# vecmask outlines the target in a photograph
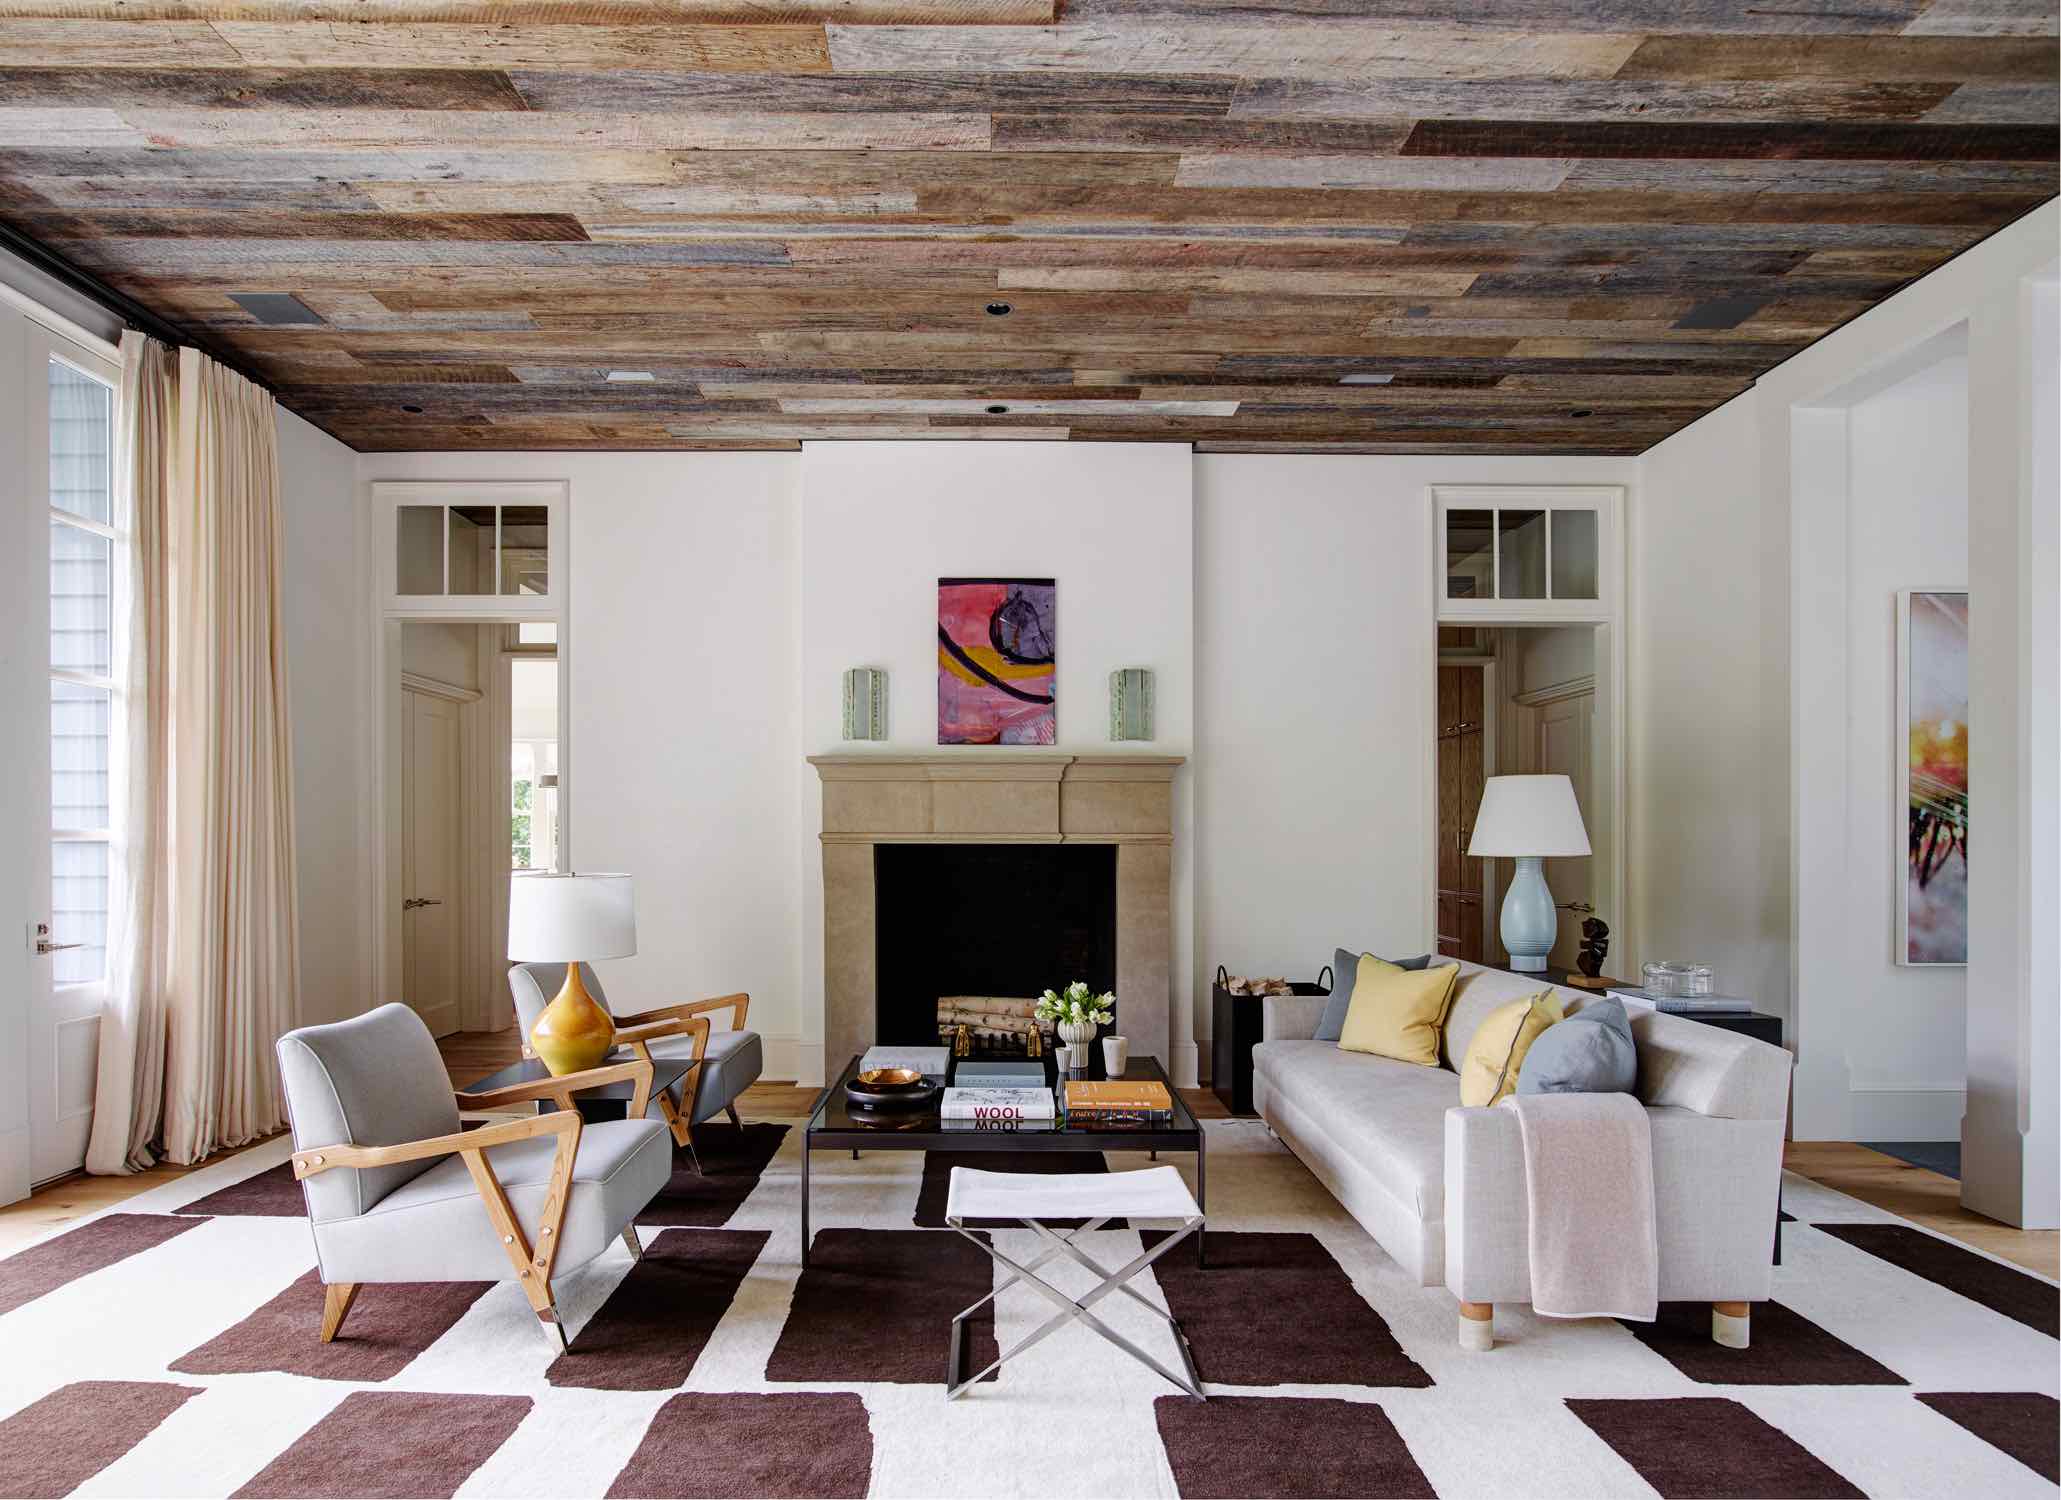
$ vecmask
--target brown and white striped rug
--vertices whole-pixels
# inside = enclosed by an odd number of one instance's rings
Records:
[[[1656,1326],[1554,1322],[1499,1307],[1493,1354],[1458,1349],[1451,1297],[1408,1281],[1259,1123],[1226,1120],[1210,1130],[1211,1268],[1175,1251],[1148,1278],[1186,1327],[1213,1400],[1196,1405],[1084,1330],[1069,1327],[954,1404],[941,1394],[950,1316],[993,1285],[987,1257],[935,1222],[940,1163],[911,1152],[817,1157],[813,1265],[798,1266],[798,1131],[757,1123],[704,1145],[705,1177],[682,1172],[649,1212],[641,1264],[619,1249],[561,1284],[573,1351],[555,1355],[511,1285],[367,1287],[336,1343],[316,1341],[321,1295],[283,1140],[178,1180],[0,1262],[0,1492],[8,1495],[259,1496],[1652,1496],[2052,1496],[2057,1480],[2057,1291],[2053,1284],[1808,1182],[1788,1179],[1785,1261],[1744,1353],[1714,1346],[1702,1307],[1671,1308]],[[1041,1322],[1049,1305],[1018,1287],[975,1334],[977,1359]],[[1102,1304],[1113,1324],[1172,1362],[1167,1335],[1141,1308]],[[1095,1235],[1103,1261],[1135,1255],[1150,1226]]]

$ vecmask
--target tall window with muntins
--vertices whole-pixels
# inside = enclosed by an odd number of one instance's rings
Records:
[[[112,524],[113,392],[105,383],[53,358],[47,369],[49,405],[52,943],[77,944],[54,955],[55,984],[94,983],[105,976],[111,840],[110,753],[116,690],[113,639],[114,563],[119,540]]]

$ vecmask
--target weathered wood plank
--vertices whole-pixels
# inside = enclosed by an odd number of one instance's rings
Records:
[[[58,145],[67,149],[138,148],[151,144],[147,136],[112,109],[38,106],[22,108],[0,107],[0,148],[27,149]]]
[[[1321,80],[1291,76],[1242,79],[1230,111],[1233,118],[1446,118],[1523,120],[1763,121],[1888,120],[1921,118],[1955,93],[1953,81],[1857,82],[1844,79],[1756,80],[1542,80],[1518,78],[1489,82],[1435,79]],[[2013,121],[2025,118],[2014,112],[2001,118]]]
[[[2052,84],[1969,84],[1958,87],[1944,100],[1924,115],[1925,121],[1940,123],[2049,123],[2061,113],[2061,89]]]
[[[2050,161],[2061,155],[2061,128],[2054,125],[1949,125],[1898,123],[1827,123],[1803,124],[1572,122],[1548,124],[1482,120],[1424,120],[1417,123],[1400,149],[1400,154],[1465,158],[1567,158],[1772,159],[1916,161]]]
[[[1599,78],[1613,76],[1645,41],[1640,35],[1543,33],[1369,23],[1284,21],[1255,26],[1149,20],[985,31],[948,27],[829,27],[830,53],[837,73],[1070,70],[1111,73],[1193,73],[1345,79],[1427,76],[1451,78]]]
[[[10,108],[38,104],[112,109],[155,108],[255,109],[521,110],[529,107],[505,72],[406,68],[349,70],[220,68],[183,71],[152,68],[47,68],[0,67],[0,97]],[[6,32],[0,32],[0,58],[10,54]]]
[[[1895,34],[1926,13],[1927,0],[1775,0],[1747,5],[1734,0],[1585,0],[1578,5],[1559,0],[1326,0],[1069,0],[1063,15],[1072,22],[1119,22],[1147,16],[1203,21],[1243,20],[1261,24],[1299,16],[1566,32],[1648,32],[1788,34]],[[2029,7],[2039,0],[1937,0],[1975,9]]]
[[[1473,159],[1443,156],[1373,156],[1361,155],[1267,156],[1196,154],[1181,157],[1174,185],[1185,188],[1285,188],[1488,193],[1501,192],[1545,193],[1557,188],[1568,175],[1572,161],[1535,158],[1490,159],[1490,153]]]
[[[206,22],[176,22],[139,26],[117,21],[44,20],[27,18],[8,20],[0,31],[0,63],[10,68],[235,68],[244,62],[236,50]]]
[[[515,72],[512,84],[532,109],[577,112],[695,110],[794,113],[806,111],[988,113],[1011,111],[1078,110],[1206,116],[1228,112],[1238,81],[1221,75],[938,72],[858,75],[550,71]]]
[[[1404,119],[1311,120],[1299,119],[1229,119],[1211,115],[1139,114],[1070,110],[1064,112],[998,113],[992,118],[994,149],[1028,152],[1117,151],[1299,155],[1357,153],[1393,154],[1407,138],[1412,121]]]
[[[543,25],[508,27],[485,24],[286,23],[223,21],[206,28],[210,35],[233,50],[233,61],[244,66],[286,68],[432,67],[508,69],[521,68],[648,68],[674,72],[739,71],[757,73],[822,72],[830,69],[826,38],[819,26],[617,25]],[[49,22],[45,26],[125,26],[119,22]],[[209,65],[186,59],[187,66]]]
[[[0,0],[0,18],[65,18],[138,23],[171,21],[291,24],[462,24],[533,27],[546,25],[796,27],[834,21],[850,25],[915,24],[962,26],[1045,25],[1057,20],[1056,0]]]
[[[132,109],[123,117],[155,146],[186,149],[287,150],[362,148],[576,151],[601,150],[985,150],[989,142],[989,116],[974,114],[650,114],[494,113],[411,110],[243,110]]]
[[[1581,190],[1645,189],[1658,191],[1895,194],[1930,192],[1989,192],[2036,193],[2055,189],[2057,173],[2054,162],[2000,163],[1807,163],[1787,161],[1697,161],[1638,159],[1592,159],[1575,162],[1564,181],[1570,187]]]
[[[1252,291],[1320,297],[1347,297],[1377,295],[1418,295],[1443,298],[1463,296],[1474,280],[1473,274],[1435,271],[1317,271],[1108,268],[1004,268],[997,279],[1001,289],[1153,292]]]
[[[454,214],[244,212],[230,215],[178,212],[158,214],[130,211],[109,211],[40,216],[31,220],[31,231],[40,238],[56,241],[95,240],[117,237],[270,241],[284,239],[463,242],[586,242],[589,236],[579,220],[563,214]]]
[[[2054,37],[2061,28],[2061,18],[2051,0],[1934,0],[1903,29],[1905,35],[2012,36]]]
[[[1616,74],[1624,79],[1741,80],[1785,80],[1811,78],[1866,79],[1878,82],[1929,81],[1955,83],[1986,81],[2052,82],[2061,66],[2061,54],[2055,42],[2042,39],[1933,37],[1706,37],[1670,35],[1645,38]]]

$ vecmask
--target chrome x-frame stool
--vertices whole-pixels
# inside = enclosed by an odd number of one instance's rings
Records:
[[[946,1397],[953,1400],[1004,1364],[1071,1321],[1080,1321],[1197,1400],[1206,1399],[1189,1344],[1177,1320],[1126,1283],[1204,1224],[1203,1214],[1175,1168],[1166,1166],[1131,1172],[1061,1175],[998,1173],[960,1167],[952,1169],[945,1217],[948,1225],[979,1246],[1011,1275],[953,1319]],[[976,1374],[963,1378],[965,1320],[1021,1281],[1057,1305],[1059,1311]],[[1092,1307],[1119,1290],[1169,1325],[1187,1373],[1177,1375],[1091,1312]],[[1114,1272],[1091,1258],[1074,1242],[1077,1235],[1092,1232],[1117,1217],[1178,1221],[1179,1228]],[[1045,1241],[1039,1255],[1022,1265],[965,1224],[976,1219],[1017,1219]],[[1076,1301],[1036,1274],[1043,1266],[1065,1256],[1099,1275],[1100,1284]],[[1084,1219],[1081,1228],[1061,1233],[1044,1220]]]

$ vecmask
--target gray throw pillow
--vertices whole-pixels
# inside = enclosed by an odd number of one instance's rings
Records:
[[[1336,1042],[1340,1039],[1355,984],[1360,953],[1338,948],[1331,966],[1333,970],[1333,987],[1313,1039]],[[1405,970],[1425,970],[1431,962],[1431,954],[1408,959],[1388,961]]]
[[[1637,1066],[1636,1047],[1623,1003],[1615,998],[1595,1001],[1540,1033],[1524,1057],[1515,1092],[1523,1094],[1632,1092],[1636,1082]]]

